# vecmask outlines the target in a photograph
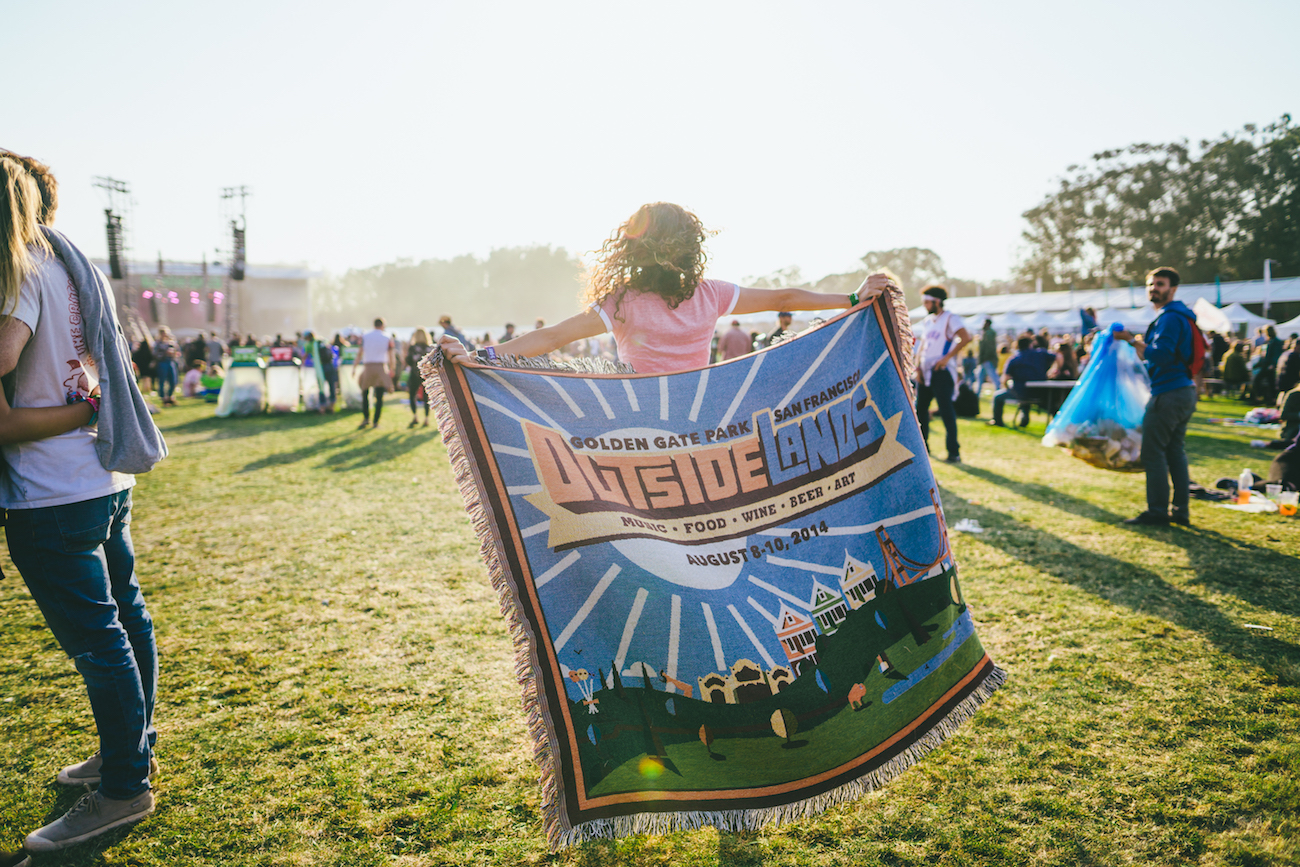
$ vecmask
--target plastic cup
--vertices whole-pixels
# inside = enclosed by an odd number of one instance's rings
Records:
[[[1266,497],[1271,500],[1277,500],[1282,491],[1282,487],[1281,484],[1267,484],[1265,488]]]
[[[1291,491],[1280,493],[1278,498],[1280,515],[1288,516],[1295,516],[1300,508],[1300,492]]]

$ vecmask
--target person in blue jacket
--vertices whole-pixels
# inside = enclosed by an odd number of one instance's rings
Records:
[[[1178,272],[1172,267],[1160,267],[1147,274],[1147,296],[1159,313],[1142,337],[1127,331],[1116,332],[1114,338],[1130,342],[1145,365],[1151,381],[1151,396],[1144,413],[1141,458],[1145,469],[1147,509],[1124,523],[1130,525],[1166,525],[1171,522],[1189,526],[1189,471],[1185,448],[1186,430],[1196,406],[1197,390],[1191,375],[1195,314],[1183,303],[1174,299],[1179,282]],[[1172,480],[1172,512],[1170,484]]]

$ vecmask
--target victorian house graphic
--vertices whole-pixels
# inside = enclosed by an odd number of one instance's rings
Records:
[[[798,611],[783,602],[774,627],[791,668],[797,678],[808,667],[817,665],[816,639],[818,634],[830,635],[835,633],[850,611],[858,609],[876,597],[880,582],[876,570],[870,563],[858,560],[846,551],[843,569],[839,579],[839,593],[814,578],[809,608],[811,616]]]

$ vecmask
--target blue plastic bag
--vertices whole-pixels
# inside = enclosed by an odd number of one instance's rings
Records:
[[[1141,471],[1142,422],[1146,404],[1150,398],[1150,382],[1144,366],[1130,343],[1114,339],[1114,333],[1124,329],[1118,322],[1095,337],[1090,360],[1082,376],[1047,429],[1043,442],[1045,446],[1062,446],[1074,456],[1100,468],[1121,471]]]

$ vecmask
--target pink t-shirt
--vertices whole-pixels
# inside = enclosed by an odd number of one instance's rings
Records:
[[[613,296],[591,306],[599,313],[608,331],[614,335],[621,361],[631,364],[637,373],[668,373],[704,367],[709,363],[710,347],[718,319],[732,313],[739,299],[739,285],[725,281],[706,279],[697,286],[692,297],[673,310],[658,294],[628,292],[619,303],[616,315]]]

